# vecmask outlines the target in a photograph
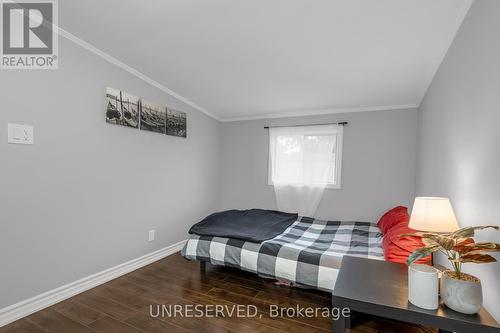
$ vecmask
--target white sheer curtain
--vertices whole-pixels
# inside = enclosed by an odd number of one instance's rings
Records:
[[[270,128],[270,179],[274,187],[278,210],[297,213],[301,216],[314,217],[320,201],[327,184],[333,182],[335,177],[335,157],[338,135],[342,129],[337,125],[319,125],[317,126],[283,127]]]

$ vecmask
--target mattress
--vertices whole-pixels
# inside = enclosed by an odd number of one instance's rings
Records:
[[[256,243],[237,239],[208,236],[191,235],[181,252],[186,259],[204,261],[217,265],[233,267],[258,274],[262,277],[288,281],[298,286],[312,288],[330,292],[333,290],[342,259],[346,255],[383,260],[382,239],[382,234],[376,224],[365,222],[326,221],[304,217],[300,217],[281,234],[273,238],[260,243]]]

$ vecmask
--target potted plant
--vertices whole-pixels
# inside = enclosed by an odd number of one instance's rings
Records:
[[[445,304],[450,308],[461,313],[472,314],[476,313],[482,308],[482,291],[480,279],[476,277],[462,272],[462,264],[467,263],[485,263],[496,262],[495,258],[483,252],[496,252],[500,251],[500,244],[489,242],[482,242],[476,243],[473,238],[476,230],[491,228],[499,230],[499,226],[489,226],[466,227],[450,233],[442,233],[420,232],[402,235],[401,237],[416,236],[420,236],[425,246],[414,251],[407,259],[407,264],[410,265],[414,262],[429,255],[434,252],[439,251],[445,255],[451,263],[453,270],[444,270],[441,280],[441,296]]]

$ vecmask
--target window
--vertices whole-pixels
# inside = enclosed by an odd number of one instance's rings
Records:
[[[327,188],[340,188],[343,126],[337,125],[317,125],[313,126],[281,127],[270,128],[269,161],[269,170],[268,181],[269,185],[277,184],[304,185],[326,184]]]

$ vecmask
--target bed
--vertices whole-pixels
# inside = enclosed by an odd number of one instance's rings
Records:
[[[180,253],[188,260],[196,260],[213,264],[233,267],[258,274],[262,277],[287,281],[297,286],[328,291],[333,290],[340,265],[343,256],[347,255],[380,260],[384,258],[382,246],[382,233],[376,224],[365,222],[351,222],[327,221],[305,217],[298,217],[285,231],[271,239],[263,241],[259,243],[241,239],[192,234]]]

